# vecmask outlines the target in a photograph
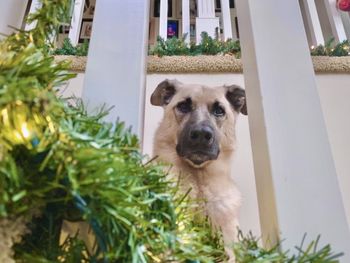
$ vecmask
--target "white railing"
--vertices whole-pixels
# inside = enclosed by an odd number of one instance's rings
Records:
[[[299,0],[299,4],[301,12],[309,46],[315,46],[323,44],[332,38],[334,38],[335,42],[341,42],[347,39],[350,39],[350,18],[349,13],[337,9],[336,4],[336,0]],[[77,0],[75,4],[74,12],[73,12],[69,37],[71,41],[74,45],[78,44],[83,16],[82,16],[85,0]],[[223,25],[223,30],[225,38],[237,34],[228,21],[236,18],[230,16],[230,10],[228,0],[223,0],[221,10]],[[167,28],[164,24],[166,25],[167,21],[168,6],[167,5],[168,1],[162,0],[160,7],[160,18],[158,34],[166,38],[167,32]],[[182,13],[182,33],[189,33],[190,29],[189,14],[189,0],[173,0],[176,1],[181,1],[182,5],[173,5],[177,7],[184,7],[186,12],[176,12],[178,13]],[[38,0],[33,0],[31,11],[35,11]],[[197,0],[200,4],[202,0]],[[205,0],[206,2],[215,0]],[[280,9],[284,9],[283,5]],[[212,17],[215,17],[214,12]],[[278,36],[275,36],[277,41]]]
[[[248,98],[249,120],[262,231],[264,237],[271,240],[278,239],[280,234],[288,238],[282,245],[290,247],[298,243],[305,232],[312,238],[321,234],[325,242],[330,242],[335,250],[346,252],[342,262],[350,262],[350,234],[324,122],[318,94],[316,90],[316,82],[309,52],[309,45],[321,44],[331,36],[340,42],[347,38],[349,16],[338,11],[335,6],[335,0],[301,0],[302,10],[307,26],[305,31],[298,1],[286,0],[236,0],[239,19],[246,89]],[[101,102],[118,105],[118,114],[123,113],[122,118],[136,127],[135,131],[142,135],[144,102],[145,65],[149,0],[124,1],[100,0],[97,4],[83,94],[86,100]],[[309,44],[305,32],[309,35]]]
[[[324,241],[331,243],[335,250],[346,252],[342,262],[350,262],[350,234],[323,117],[318,94],[305,31],[298,1],[260,0],[236,0],[240,26],[245,82],[248,98],[249,120],[262,234],[265,239],[278,240],[281,234],[288,239],[282,244],[289,248],[298,243],[305,232],[312,238],[321,233]],[[110,104],[118,105],[118,114],[123,113],[122,118],[135,126],[141,137],[143,125],[139,120],[143,120],[144,101],[145,51],[148,23],[148,1],[144,0],[127,1],[97,1],[93,31],[83,92],[83,98],[92,101],[106,101]],[[332,34],[339,41],[344,40],[345,30],[340,27],[339,13],[331,1],[324,1]],[[320,27],[316,28],[315,7],[310,0],[302,3],[308,4],[313,34],[322,32],[324,40],[327,32],[322,29],[323,19],[319,19]],[[323,38],[316,36],[317,41]]]
[[[238,0],[237,7],[240,26],[243,65],[248,103],[249,120],[260,214],[262,233],[265,238],[277,237],[281,234],[289,239],[282,245],[291,247],[305,232],[314,237],[319,233],[338,250],[346,252],[342,262],[350,262],[350,234],[327,134],[320,103],[311,59],[299,5],[297,1],[255,0]]]
[[[347,39],[350,39],[350,18],[349,13],[337,9],[336,4],[336,0],[299,0],[301,10],[304,22],[305,30],[307,35],[309,46],[316,46],[324,43],[332,38],[334,38],[336,42],[341,42]]]

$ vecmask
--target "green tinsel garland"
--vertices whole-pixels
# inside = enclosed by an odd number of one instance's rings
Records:
[[[211,262],[225,258],[220,241],[213,236],[205,220],[200,224],[193,224],[193,214],[196,209],[185,197],[177,193],[176,182],[167,182],[164,167],[151,162],[144,165],[145,159],[139,151],[137,138],[124,128],[123,123],[109,124],[102,121],[105,112],[101,112],[93,116],[89,116],[80,102],[74,102],[75,106],[57,98],[54,88],[75,75],[67,72],[68,64],[64,62],[56,63],[50,55],[47,42],[65,19],[71,3],[67,0],[42,1],[43,6],[38,12],[32,15],[30,19],[37,22],[36,27],[30,31],[19,31],[0,43],[0,142],[1,146],[0,171],[0,246],[2,253],[1,262],[12,262],[13,258],[20,262],[158,262],[172,261],[181,262],[188,260],[206,262]],[[77,233],[71,233],[65,240],[61,241],[61,229],[63,221],[84,222],[88,224],[93,234],[94,246],[89,248],[86,242],[80,240]],[[41,211],[34,215],[32,211]]]
[[[160,37],[157,38],[157,41],[154,46],[149,48],[149,55],[153,55],[161,57],[164,56],[180,56],[215,55],[233,55],[237,58],[241,58],[241,50],[240,41],[230,39],[223,41],[210,37],[207,32],[202,32],[201,37],[201,42],[198,44],[191,42],[189,46],[185,41],[185,37],[179,38],[173,37],[165,40]],[[350,56],[350,44],[348,40],[339,43],[335,43],[335,39],[332,38],[324,44],[326,45],[310,46],[310,52],[311,56],[326,56],[335,57]],[[57,55],[74,55],[76,54],[67,48],[57,49]]]

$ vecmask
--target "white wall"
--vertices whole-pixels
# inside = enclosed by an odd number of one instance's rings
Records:
[[[11,34],[13,31],[13,29],[8,27],[8,25],[12,26],[16,28],[21,28],[28,0],[1,0],[0,3],[0,33],[7,34]],[[1,34],[0,36],[0,40],[2,38]]]
[[[342,74],[321,74],[316,76],[317,84],[332,152],[345,207],[348,221],[350,226],[350,120],[349,116],[350,112],[350,105],[349,101],[350,95],[350,75]],[[232,167],[233,172],[232,176],[236,181],[243,195],[243,204],[240,217],[241,227],[244,231],[252,230],[256,235],[260,235],[260,228],[253,166],[249,132],[248,120],[246,116],[241,115],[237,123],[237,131],[238,149]],[[243,74],[147,74],[146,90],[144,142],[143,146],[144,152],[151,155],[152,149],[153,135],[162,116],[162,108],[151,106],[148,99],[158,83],[167,78],[176,78],[182,82],[191,83],[201,83],[207,85],[238,84],[244,86]],[[63,96],[70,96],[74,93],[77,97],[81,96],[83,84],[84,74],[81,73],[74,79],[70,81],[69,85],[63,92]]]
[[[345,75],[339,74],[335,75],[329,74],[318,75],[316,79],[325,121],[329,138],[331,148],[339,183],[343,197],[348,223],[350,227],[350,115],[350,75]]]
[[[77,73],[77,76],[69,81],[67,84],[59,88],[58,91],[59,96],[68,97],[74,97],[81,98],[83,89],[85,73]]]

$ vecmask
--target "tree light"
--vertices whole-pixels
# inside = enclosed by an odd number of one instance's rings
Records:
[[[22,122],[21,128],[22,136],[26,139],[30,138],[30,132],[28,128],[28,125],[25,121],[23,124]]]
[[[0,110],[0,127],[1,131],[0,138],[0,143],[4,142],[9,149],[10,149],[16,145],[22,145],[31,150],[34,149],[39,151],[44,150],[53,134],[55,133],[56,129],[51,117],[46,112],[41,105],[29,105],[21,101],[17,101],[6,106]]]

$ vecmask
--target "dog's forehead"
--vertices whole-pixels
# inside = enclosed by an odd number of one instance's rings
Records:
[[[223,87],[211,87],[203,85],[190,84],[188,85],[183,85],[178,94],[177,99],[180,100],[188,98],[190,98],[197,103],[206,103],[224,99],[224,96]]]

